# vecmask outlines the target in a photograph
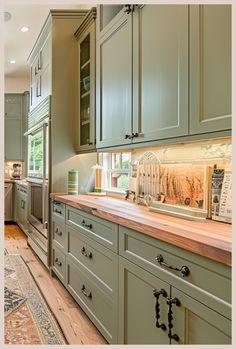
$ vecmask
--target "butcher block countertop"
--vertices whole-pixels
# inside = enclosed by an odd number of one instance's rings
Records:
[[[82,210],[93,215],[127,227],[152,237],[166,242],[227,265],[231,267],[232,235],[232,226],[229,224],[208,220],[201,222],[192,221],[152,212],[149,211],[147,207],[142,206],[123,200],[116,199],[108,196],[101,197],[97,196],[83,195],[50,194],[51,198],[58,201]]]

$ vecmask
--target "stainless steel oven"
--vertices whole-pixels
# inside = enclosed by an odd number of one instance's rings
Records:
[[[28,190],[28,216],[29,228],[28,243],[33,249],[46,266],[48,266],[48,229],[49,193],[48,186],[49,188],[48,177],[48,148],[49,144],[48,137],[48,120],[44,120],[42,123],[32,128],[25,134],[28,138],[28,161],[27,168]]]

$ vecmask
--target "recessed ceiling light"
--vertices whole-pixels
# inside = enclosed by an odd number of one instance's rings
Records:
[[[4,12],[4,21],[6,22],[10,20],[12,16],[10,12]]]
[[[20,30],[23,32],[27,32],[29,29],[29,27],[27,26],[23,26]]]
[[[15,64],[17,62],[15,60],[11,60],[10,62],[11,64]]]

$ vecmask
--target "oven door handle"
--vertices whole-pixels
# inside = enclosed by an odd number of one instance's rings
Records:
[[[33,135],[42,129],[44,129],[47,125],[48,127],[48,123],[46,122],[45,122],[39,126],[32,127],[31,129],[24,133],[24,136]]]
[[[47,215],[48,217],[47,210],[47,206],[46,202],[48,202],[45,200],[48,200],[47,189],[47,184],[43,183],[42,191],[43,189],[42,198],[42,217],[43,229],[47,229]]]

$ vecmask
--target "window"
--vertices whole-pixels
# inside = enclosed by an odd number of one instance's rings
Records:
[[[128,189],[129,187],[130,168],[131,160],[131,153],[108,153],[103,155],[103,164],[106,166],[103,166],[107,169],[106,174],[107,172],[106,185],[107,189],[118,191],[124,191]]]

